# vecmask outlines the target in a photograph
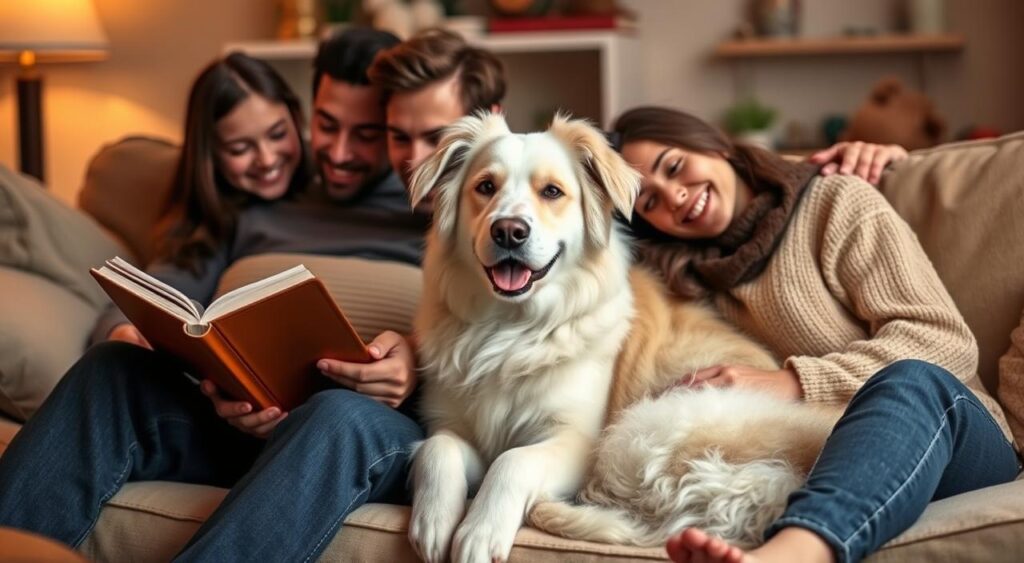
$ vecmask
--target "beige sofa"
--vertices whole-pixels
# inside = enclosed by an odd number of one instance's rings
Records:
[[[917,153],[888,174],[882,189],[914,228],[981,343],[981,375],[991,391],[996,389],[998,358],[1008,349],[1010,332],[1019,324],[1024,298],[1024,133],[989,141],[952,145]],[[0,421],[0,452],[20,427],[14,419],[26,417],[84,346],[85,334],[103,303],[71,277],[84,273],[55,269],[27,258],[33,248],[22,248],[11,257],[11,244],[46,246],[38,237],[11,237],[10,230],[26,226],[0,213],[0,296],[16,291],[25,298],[0,300],[0,406],[11,418]],[[94,255],[117,251],[144,263],[152,251],[150,231],[164,210],[166,184],[175,149],[154,141],[134,139],[106,147],[90,167],[79,205],[98,221],[82,228],[115,235],[93,235]],[[871,561],[1016,561],[1024,557],[1024,482],[1018,481],[933,503],[915,526],[888,544]],[[224,497],[225,489],[163,482],[128,483],[109,503],[81,550],[89,557],[107,561],[166,560],[172,557]],[[346,309],[359,309],[358,328],[368,334],[382,327],[407,328],[419,291],[419,276],[402,265],[360,264],[379,280],[390,280],[388,298],[376,302],[334,272],[346,266],[341,258],[269,256],[242,261],[227,274],[225,285],[235,285],[298,259],[314,264],[319,275],[336,278],[330,289]],[[322,556],[329,561],[415,561],[406,539],[407,507],[369,504],[354,512]],[[663,551],[568,541],[524,528],[518,536],[510,561],[638,561],[663,559]],[[28,310],[48,328],[48,342],[43,346],[32,345],[33,330],[23,330]],[[46,212],[36,212],[35,221],[49,220]],[[80,210],[61,209],[60,213],[82,215]],[[92,239],[84,235],[75,235],[81,245]],[[64,215],[62,225],[78,221]],[[80,254],[63,259],[82,262]],[[36,201],[36,208],[52,204]]]

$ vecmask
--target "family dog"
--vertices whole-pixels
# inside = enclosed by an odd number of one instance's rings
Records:
[[[486,113],[464,118],[449,129],[434,155],[416,171],[410,188],[414,204],[432,195],[436,210],[424,260],[424,289],[416,325],[424,382],[423,410],[430,432],[415,454],[412,471],[414,497],[409,534],[414,549],[426,561],[486,562],[507,560],[523,517],[541,529],[569,537],[641,545],[656,545],[682,526],[697,525],[730,539],[752,539],[783,507],[787,493],[798,487],[835,420],[835,415],[752,392],[674,388],[673,384],[695,369],[726,363],[775,368],[773,357],[701,306],[671,300],[654,276],[631,265],[629,242],[613,220],[613,210],[630,216],[640,177],[608,145],[601,133],[584,122],[557,117],[545,133],[511,134],[502,116]],[[565,503],[581,491],[582,506]]]

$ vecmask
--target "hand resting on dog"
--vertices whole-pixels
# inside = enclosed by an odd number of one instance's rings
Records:
[[[676,383],[676,387],[688,387],[697,388],[701,387],[734,388],[739,388],[765,391],[784,399],[799,400],[803,398],[803,393],[797,374],[792,369],[766,370],[754,367],[742,365],[717,365],[694,372],[685,376]]]

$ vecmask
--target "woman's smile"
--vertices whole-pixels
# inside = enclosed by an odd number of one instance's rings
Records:
[[[711,186],[709,181],[699,191],[690,206],[684,207],[681,215],[680,224],[686,224],[699,223],[704,217],[708,216],[709,206],[711,199]]]

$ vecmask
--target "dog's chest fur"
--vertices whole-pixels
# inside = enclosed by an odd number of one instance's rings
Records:
[[[596,437],[600,430],[611,380],[614,361],[628,330],[628,322],[623,322],[623,311],[631,311],[631,294],[625,285],[622,294],[596,307],[588,313],[555,325],[544,323],[495,319],[470,324],[450,316],[434,326],[425,340],[428,367],[425,376],[425,415],[431,428],[454,428],[473,443],[488,462],[507,449],[538,442],[548,436],[556,427],[566,424],[586,428]]]
[[[629,262],[624,258],[579,267],[557,287],[538,293],[526,307],[490,306],[467,310],[465,304],[477,298],[486,303],[463,270],[445,261],[440,254],[429,249],[424,271],[426,285],[417,326],[424,369],[424,414],[431,431],[448,427],[470,441],[489,462],[505,450],[541,441],[561,425],[570,425],[596,438],[601,430],[616,357],[627,335],[633,311],[633,296],[626,274]]]

